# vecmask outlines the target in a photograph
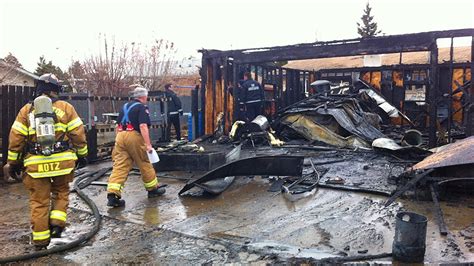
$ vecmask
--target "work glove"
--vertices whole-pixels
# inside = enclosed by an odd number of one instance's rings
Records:
[[[7,183],[10,183],[17,182],[21,181],[21,175],[22,165],[20,164],[11,164],[7,163],[3,168],[4,177],[4,181]]]
[[[179,115],[183,116],[181,115],[183,115],[183,111],[181,111],[183,110],[179,111]]]
[[[88,163],[88,161],[86,157],[79,157],[77,161],[76,162],[76,168],[80,168],[85,167]]]

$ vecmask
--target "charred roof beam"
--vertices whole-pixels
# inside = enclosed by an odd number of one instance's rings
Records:
[[[230,57],[234,58],[235,62],[240,64],[249,63],[295,60],[321,58],[361,55],[407,52],[429,51],[432,44],[436,42],[436,39],[469,36],[474,36],[474,29],[460,29],[456,30],[426,32],[409,34],[385,36],[324,42],[308,43],[285,46],[267,47],[247,49],[223,51],[215,50],[200,50],[204,57],[211,58],[226,57]]]

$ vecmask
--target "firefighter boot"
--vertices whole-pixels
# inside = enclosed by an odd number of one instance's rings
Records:
[[[34,247],[35,251],[39,251],[47,249],[47,246],[49,245],[34,245]]]
[[[56,225],[52,225],[50,228],[51,234],[51,238],[61,238],[61,236],[63,229],[62,227]]]
[[[125,206],[125,201],[123,200],[117,195],[113,193],[109,193],[107,196],[108,201],[107,206],[114,207],[121,207]]]
[[[163,187],[158,187],[152,190],[148,191],[148,198],[152,198],[157,197],[163,195],[166,191],[167,190]]]

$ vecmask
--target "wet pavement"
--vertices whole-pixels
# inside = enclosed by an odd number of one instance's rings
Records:
[[[244,263],[261,264],[290,261],[293,257],[318,259],[330,257],[391,252],[396,213],[403,210],[413,211],[428,217],[426,263],[474,262],[474,198],[470,197],[449,198],[441,203],[450,234],[444,238],[439,234],[432,203],[402,199],[387,207],[382,207],[386,197],[369,194],[319,188],[315,193],[296,201],[289,201],[281,193],[269,192],[270,179],[261,177],[238,177],[230,188],[217,197],[176,195],[185,183],[173,178],[160,178],[161,182],[168,184],[167,193],[160,198],[148,199],[139,175],[130,175],[123,194],[126,204],[124,208],[112,209],[107,207],[105,186],[89,186],[84,190],[97,205],[104,218],[101,230],[91,241],[75,250],[38,259],[34,262],[79,264],[90,263],[157,263],[161,264]],[[28,252],[29,232],[27,194],[21,184],[0,187],[1,215],[0,233],[1,257]],[[350,154],[319,153],[313,156],[314,160],[331,160],[335,157],[346,156],[352,160],[349,166],[346,162],[331,164],[322,181],[337,175],[348,184],[374,189],[392,191],[397,187],[388,183],[387,177],[400,171],[379,157],[368,160],[361,156]],[[75,194],[71,194],[71,207],[69,213],[69,225],[63,239],[55,240],[54,244],[73,239],[91,227],[92,221],[89,209]],[[158,175],[179,178],[192,176],[190,172],[166,172]],[[110,161],[89,167],[90,169],[110,166]],[[381,263],[392,263],[391,258],[376,260]]]

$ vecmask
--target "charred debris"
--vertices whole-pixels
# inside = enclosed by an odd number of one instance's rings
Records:
[[[197,154],[217,149],[226,151],[226,155],[219,166],[201,175],[191,176],[178,194],[184,196],[220,195],[239,177],[261,176],[272,181],[267,191],[280,193],[291,202],[315,193],[319,187],[387,196],[386,207],[399,197],[403,196],[420,199],[432,200],[441,234],[446,235],[448,229],[444,222],[443,215],[439,202],[442,197],[454,193],[471,193],[469,187],[474,179],[474,160],[472,156],[474,144],[474,137],[463,138],[461,133],[455,142],[430,149],[428,145],[428,135],[415,126],[411,120],[389,102],[372,86],[360,80],[353,86],[335,86],[324,89],[279,111],[271,121],[267,117],[260,115],[251,122],[237,121],[232,125],[229,134],[225,134],[222,126],[216,127],[213,133],[199,138],[192,143],[183,142],[175,142],[164,149],[178,154],[184,151]],[[392,125],[393,118],[405,120],[405,126]],[[221,125],[223,121],[216,121],[216,125]],[[222,119],[222,114],[216,119]]]
[[[386,206],[402,196],[433,201],[441,234],[447,234],[439,201],[444,198],[461,193],[472,194],[474,161],[472,157],[474,125],[473,119],[474,87],[471,73],[474,63],[474,47],[470,46],[471,56],[466,62],[454,62],[453,38],[470,37],[474,41],[474,29],[459,29],[327,42],[321,42],[284,46],[224,51],[214,50],[202,50],[201,88],[200,92],[205,134],[198,141],[234,148],[241,155],[237,161],[226,161],[222,167],[189,181],[182,194],[191,186],[198,187],[212,177],[216,179],[240,174],[239,166],[251,168],[258,174],[273,180],[270,191],[280,191],[283,195],[303,196],[321,187],[387,195]],[[314,70],[282,67],[281,62],[296,60],[318,59],[381,54],[400,54],[398,64],[388,66]],[[240,74],[243,70],[253,72],[255,79],[265,88],[266,100],[264,115],[247,122],[238,120],[236,95],[231,95],[232,88],[237,88]],[[273,176],[270,169],[266,174],[247,159],[272,155],[275,159],[275,167],[280,165],[281,156],[302,156],[303,164],[301,174],[294,176]],[[403,64],[403,56],[415,52],[426,52],[429,57],[428,63],[408,65]],[[452,39],[448,61],[440,61],[437,41],[444,38]],[[423,94],[407,95],[412,88]],[[267,162],[261,166],[273,167]]]

